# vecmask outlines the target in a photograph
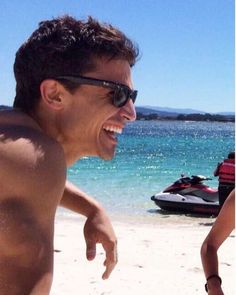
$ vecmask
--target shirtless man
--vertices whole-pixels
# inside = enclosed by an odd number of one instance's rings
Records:
[[[53,267],[53,242],[55,213],[58,205],[63,206],[87,217],[84,228],[84,233],[87,249],[87,259],[92,260],[96,254],[96,243],[101,243],[106,253],[104,279],[108,278],[117,261],[116,237],[106,212],[94,199],[66,181],[66,168],[84,156],[98,156],[106,160],[113,158],[117,141],[115,133],[121,133],[127,122],[135,120],[136,115],[134,105],[137,92],[133,89],[131,77],[131,68],[134,64],[138,55],[138,50],[124,34],[110,25],[102,24],[90,17],[87,21],[79,21],[67,16],[49,21],[41,22],[38,28],[17,52],[14,67],[16,82],[16,94],[13,110],[0,110],[0,295],[44,295],[49,294],[52,281]]]

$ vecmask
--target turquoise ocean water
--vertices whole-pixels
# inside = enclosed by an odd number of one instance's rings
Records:
[[[181,173],[192,175],[199,174],[214,178],[208,182],[210,186],[217,187],[217,178],[213,177],[213,172],[218,162],[222,160],[232,150],[234,150],[234,123],[196,122],[168,121],[137,121],[129,124],[119,137],[116,155],[112,161],[104,161],[97,158],[86,158],[82,159],[68,169],[68,179],[78,186],[84,191],[93,196],[100,201],[110,214],[116,216],[141,216],[144,218],[150,216],[152,211],[157,209],[156,205],[150,200],[151,196],[160,191],[179,177]],[[67,211],[60,209],[61,214],[67,214]]]

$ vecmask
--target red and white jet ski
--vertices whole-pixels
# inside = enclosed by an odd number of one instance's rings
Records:
[[[219,211],[219,205],[218,190],[209,187],[201,182],[211,179],[201,175],[194,175],[190,177],[192,178],[182,175],[181,177],[171,185],[162,191],[163,192],[158,193],[151,197],[151,200],[153,200],[157,206],[164,210],[170,211],[190,213],[206,214],[211,215],[217,215]]]

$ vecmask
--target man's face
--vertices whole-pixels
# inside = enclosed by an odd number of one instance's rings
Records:
[[[136,114],[132,100],[130,100],[123,106],[119,108],[113,105],[112,100],[114,90],[105,87],[83,84],[85,85],[80,85],[74,94],[70,94],[70,102],[67,115],[69,124],[67,130],[67,143],[69,149],[74,155],[72,157],[77,159],[82,156],[98,156],[107,160],[113,158],[117,142],[116,133],[121,133],[127,122],[135,120]],[[132,90],[131,73],[129,63],[123,60],[112,60],[108,61],[104,59],[100,59],[97,63],[96,69],[83,75],[83,77],[87,77],[96,79],[109,81],[119,83],[127,86]]]

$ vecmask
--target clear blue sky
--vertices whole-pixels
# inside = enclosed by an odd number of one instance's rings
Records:
[[[39,21],[66,14],[85,19],[89,14],[103,21],[109,22],[123,30],[131,39],[138,43],[142,57],[133,70],[133,78],[135,87],[139,90],[137,105],[147,105],[180,108],[191,108],[210,112],[227,111],[234,111],[234,0],[228,0],[55,0],[51,1],[45,0],[0,0],[0,34],[1,38],[0,53],[0,104],[12,105],[15,92],[15,84],[13,72],[14,55],[18,48],[36,28]]]

